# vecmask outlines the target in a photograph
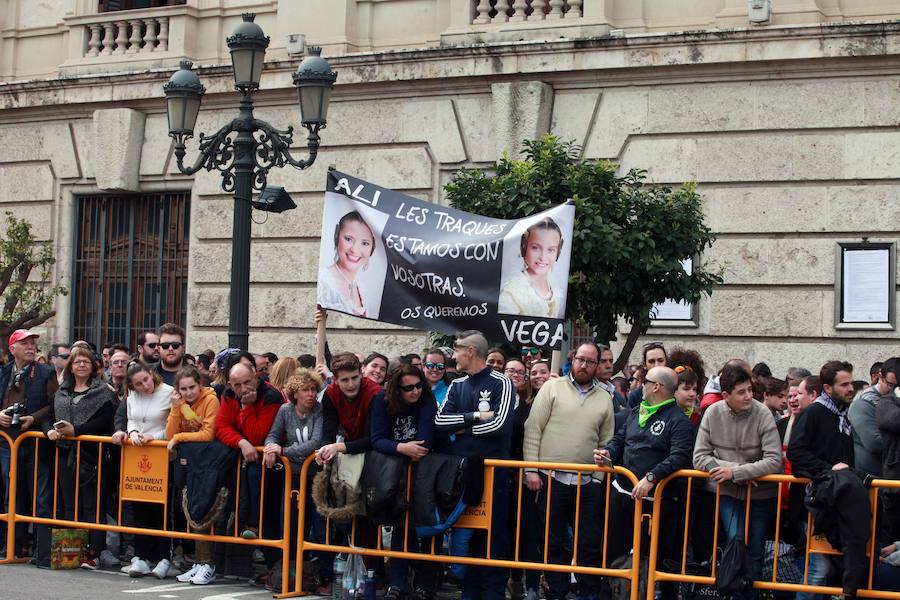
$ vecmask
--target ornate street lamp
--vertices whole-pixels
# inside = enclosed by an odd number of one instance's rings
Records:
[[[231,53],[236,88],[241,94],[238,117],[211,135],[199,134],[199,155],[193,165],[185,167],[186,140],[192,138],[204,90],[189,60],[182,61],[179,69],[163,87],[167,102],[169,134],[175,141],[174,153],[180,173],[191,175],[204,168],[208,171],[217,170],[222,174],[222,188],[235,196],[229,322],[229,346],[247,350],[248,344],[250,238],[250,215],[253,190],[261,191],[265,188],[269,169],[289,165],[303,170],[315,162],[320,142],[319,131],[325,127],[328,103],[337,74],[320,55],[321,49],[313,46],[293,76],[300,104],[301,124],[310,132],[307,138],[308,158],[296,160],[289,152],[293,141],[293,126],[282,131],[253,116],[253,93],[258,89],[269,39],[254,21],[255,13],[244,13],[242,22],[226,40]]]

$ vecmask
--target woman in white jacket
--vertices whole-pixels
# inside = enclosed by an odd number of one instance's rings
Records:
[[[171,404],[172,387],[164,383],[158,373],[142,361],[134,361],[129,364],[126,375],[128,393],[126,401],[127,431],[116,431],[112,438],[113,444],[122,445],[127,441],[132,445],[138,446],[165,439],[166,424]],[[140,577],[151,573],[160,579],[176,574],[169,560],[169,538],[140,535],[135,535],[135,555],[130,564],[122,569],[132,577]],[[139,502],[133,504],[134,525],[145,528],[163,529],[163,505]],[[150,565],[153,561],[158,564],[151,570]]]

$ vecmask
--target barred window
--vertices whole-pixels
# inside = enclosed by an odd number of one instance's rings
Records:
[[[72,340],[85,339],[100,344],[123,343],[134,349],[137,337],[142,331],[155,329],[161,324],[170,321],[184,325],[186,319],[189,229],[189,193],[180,193],[105,195],[78,198],[75,236],[72,331]]]

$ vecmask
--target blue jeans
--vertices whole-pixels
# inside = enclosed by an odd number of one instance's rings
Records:
[[[807,585],[826,585],[828,578],[830,567],[830,560],[828,555],[817,553],[809,553],[808,571],[806,581]],[[821,594],[817,594],[805,592],[798,592],[796,596],[796,600],[822,600],[826,597]],[[806,522],[803,523],[804,531],[808,534],[808,526]]]
[[[777,505],[777,498],[751,500],[749,529],[747,543],[750,557],[753,568],[753,578],[758,581],[762,579],[762,568],[765,555],[765,541],[773,538],[774,523]],[[744,533],[746,501],[722,494],[719,501],[719,513],[725,544],[729,543],[736,537]],[[751,591],[741,597],[748,598],[756,598],[759,594],[755,591]]]
[[[469,544],[476,530],[467,528],[453,527],[450,533],[449,540],[449,554],[452,556],[468,556]],[[466,572],[467,564],[450,564],[449,570],[452,576],[460,582],[464,577]]]

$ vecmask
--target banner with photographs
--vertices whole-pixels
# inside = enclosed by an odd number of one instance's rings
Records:
[[[571,202],[520,220],[503,220],[471,214],[408,196],[333,170],[328,175],[322,225],[317,295],[319,306],[355,316],[422,329],[452,334],[467,329],[481,330],[490,340],[558,349],[562,342],[575,207]]]

